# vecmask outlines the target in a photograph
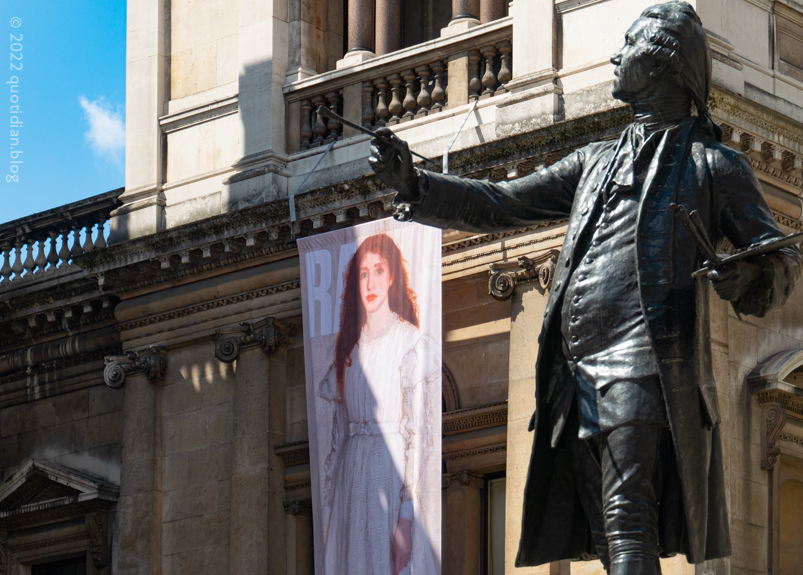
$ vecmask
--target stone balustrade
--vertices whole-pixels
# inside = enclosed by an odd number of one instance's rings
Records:
[[[113,209],[119,205],[117,197],[123,192],[119,189],[0,225],[0,293],[19,283],[70,266],[75,256],[107,247],[106,224]]]
[[[512,24],[510,18],[503,18],[488,25],[477,27],[466,33],[439,39],[369,60],[360,64],[320,75],[287,85],[284,89],[288,112],[288,150],[292,153],[323,146],[335,140],[355,136],[357,132],[317,113],[320,106],[325,106],[353,122],[370,129],[394,125],[436,114],[476,99],[484,99],[506,93],[506,84],[512,79]]]

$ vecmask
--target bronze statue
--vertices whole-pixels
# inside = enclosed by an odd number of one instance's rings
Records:
[[[481,233],[520,229],[534,223],[570,218],[545,314],[536,369],[536,409],[529,428],[536,431],[526,487],[517,567],[598,556],[610,574],[660,573],[659,558],[683,552],[691,564],[730,555],[731,549],[723,474],[719,408],[712,371],[708,311],[709,283],[739,313],[760,316],[785,302],[801,276],[801,253],[795,246],[727,265],[700,277],[692,277],[704,259],[690,233],[673,214],[672,203],[698,213],[708,237],[720,245],[726,237],[737,249],[784,236],[775,223],[747,157],[721,143],[721,131],[709,115],[707,104],[711,80],[711,53],[700,19],[689,4],[677,1],[648,7],[626,33],[624,45],[610,58],[616,69],[613,96],[631,105],[636,119],[617,140],[592,143],[547,168],[512,182],[495,184],[415,169],[407,144],[383,128],[373,143],[370,165],[385,184],[397,191],[398,215],[429,225]]]

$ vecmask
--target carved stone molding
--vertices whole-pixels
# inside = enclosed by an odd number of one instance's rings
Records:
[[[309,441],[301,441],[297,442],[274,445],[274,452],[281,458],[286,468],[287,467],[309,463],[310,459],[309,448]]]
[[[289,501],[282,503],[286,514],[295,516],[310,517],[312,516],[312,504],[310,500],[299,500],[295,501]]]
[[[267,318],[257,322],[243,322],[236,328],[228,328],[216,330],[215,356],[222,362],[231,363],[237,358],[241,349],[258,346],[268,353],[275,351],[282,345],[288,345],[296,331],[296,327],[291,324],[286,324],[274,318]]]
[[[124,386],[127,375],[143,373],[151,380],[162,377],[166,371],[167,363],[167,349],[161,346],[151,345],[150,347],[140,351],[130,351],[122,355],[105,357],[104,381],[111,388],[118,389]]]
[[[518,257],[517,262],[501,263],[494,263],[490,264],[489,294],[498,301],[505,301],[511,297],[516,286],[537,280],[542,288],[546,290],[550,288],[554,275],[555,267],[559,253],[557,249],[550,251],[532,258],[525,256]]]
[[[443,459],[447,461],[459,460],[465,458],[496,453],[502,451],[506,451],[506,444],[502,443],[488,446],[445,454],[443,455]]]
[[[477,489],[484,487],[484,480],[483,475],[469,470],[464,470],[448,474],[443,474],[442,479],[442,488],[447,488],[454,483]]]
[[[443,414],[443,435],[451,435],[473,431],[490,427],[505,425],[507,424],[507,401],[484,405],[477,407],[458,410],[449,412]]]
[[[788,433],[780,433],[778,437],[778,441],[787,441],[799,445],[803,446],[803,438],[798,437]]]
[[[301,480],[303,481],[291,482],[285,484],[285,491],[287,492],[299,489],[307,488],[311,487],[311,480]]]
[[[776,444],[779,436],[786,422],[787,414],[785,410],[778,405],[767,405],[763,410],[763,418],[764,424],[761,437],[761,468],[764,470],[770,470],[774,467],[782,450]]]
[[[803,398],[796,396],[784,391],[775,389],[761,391],[755,394],[759,405],[776,404],[780,406],[785,410],[798,416],[803,418]]]

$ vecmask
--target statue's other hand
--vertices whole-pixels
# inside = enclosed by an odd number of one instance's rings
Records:
[[[748,295],[750,289],[761,273],[761,265],[745,260],[741,260],[725,266],[721,268],[708,273],[708,277],[718,295],[723,299],[727,301],[733,301],[741,299]]]
[[[372,139],[371,154],[368,161],[374,172],[388,187],[397,191],[402,201],[411,202],[419,196],[418,183],[418,178],[408,144],[399,138],[388,128],[382,127],[376,131],[381,137]]]

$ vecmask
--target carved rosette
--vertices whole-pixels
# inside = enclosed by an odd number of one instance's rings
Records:
[[[490,267],[489,294],[499,301],[505,301],[511,297],[516,286],[532,282],[537,280],[542,289],[547,290],[551,287],[558,255],[558,250],[552,250],[541,255],[531,258],[524,256],[519,257],[516,262],[498,263],[492,263]]]
[[[241,349],[258,346],[268,353],[275,351],[283,345],[290,345],[297,328],[291,324],[286,324],[274,318],[267,318],[258,322],[241,322],[237,328],[228,328],[217,330],[216,335],[215,355],[221,362],[230,363],[237,358]]]
[[[465,470],[447,474],[443,474],[442,479],[442,488],[445,489],[454,483],[477,489],[484,487],[484,482],[483,475],[469,470]]]
[[[124,386],[127,375],[144,373],[151,380],[162,377],[166,371],[167,363],[167,351],[164,347],[153,345],[148,348],[138,351],[130,351],[120,356],[105,356],[104,382],[111,388],[118,389]]]
[[[764,428],[761,440],[761,468],[764,470],[772,470],[776,463],[781,451],[776,443],[786,422],[787,417],[787,413],[785,409],[778,405],[768,405],[763,409]]]

